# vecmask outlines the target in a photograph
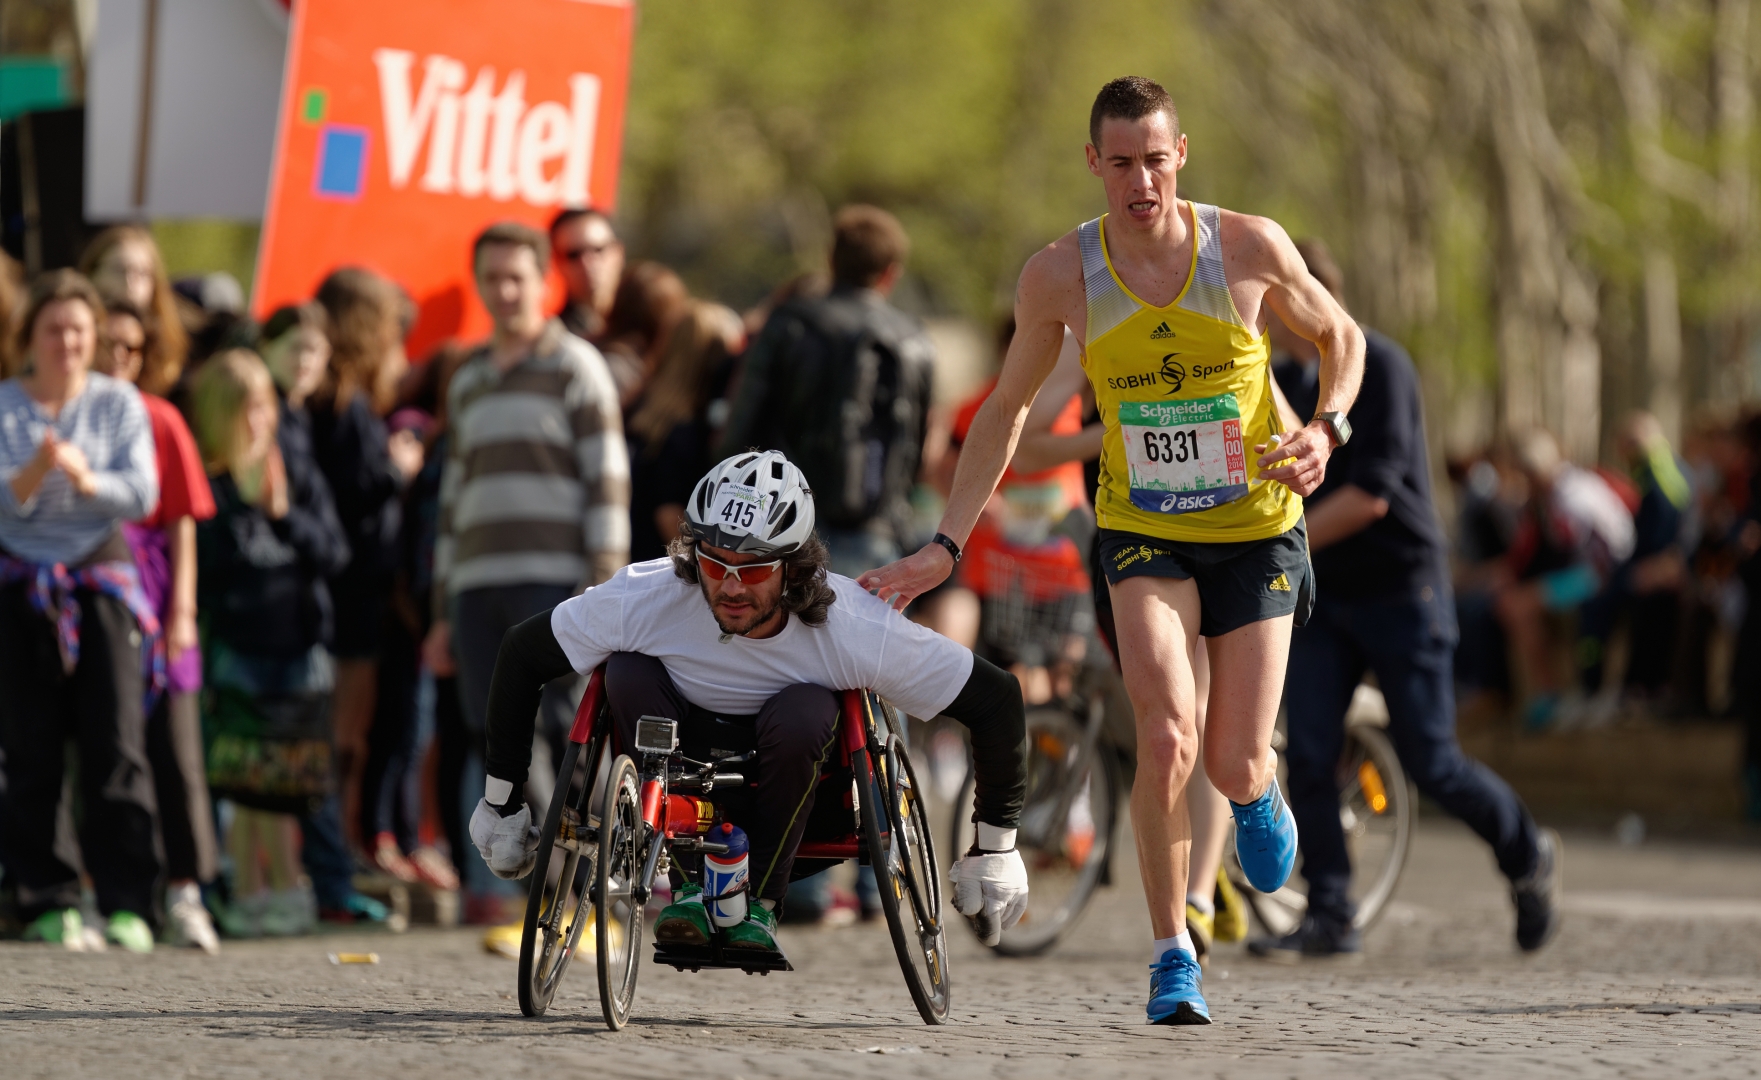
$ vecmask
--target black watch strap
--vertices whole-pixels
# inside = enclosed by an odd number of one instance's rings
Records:
[[[954,540],[943,533],[937,532],[932,539],[932,542],[943,546],[951,556],[955,564],[960,563],[962,556],[962,552],[960,547]]]

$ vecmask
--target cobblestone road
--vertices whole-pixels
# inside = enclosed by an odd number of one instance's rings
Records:
[[[1134,882],[1102,893],[1075,934],[1046,958],[1005,962],[956,937],[955,1022],[936,1030],[920,1025],[905,993],[883,928],[788,932],[785,940],[799,971],[760,979],[735,973],[682,974],[645,964],[635,1020],[622,1034],[603,1030],[589,966],[572,970],[545,1020],[521,1019],[513,994],[514,964],[480,952],[474,933],[452,931],[229,944],[218,960],[185,953],[77,955],[13,943],[0,946],[0,1077],[203,1077],[584,1076],[1286,1077],[1351,1076],[1750,1076],[1761,1072],[1761,850],[1648,845],[1630,850],[1589,834],[1567,834],[1568,924],[1549,952],[1528,960],[1514,954],[1507,898],[1483,848],[1454,825],[1425,821],[1402,892],[1358,965],[1278,968],[1224,949],[1205,984],[1217,1025],[1197,1030],[1142,1027],[1148,926]],[[374,948],[383,959],[376,967],[332,967],[325,954],[340,948]]]

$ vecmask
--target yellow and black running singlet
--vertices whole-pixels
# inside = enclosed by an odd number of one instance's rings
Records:
[[[1107,251],[1103,216],[1078,228],[1087,302],[1084,362],[1105,427],[1096,510],[1099,526],[1180,541],[1225,542],[1265,539],[1290,530],[1303,516],[1302,500],[1281,483],[1260,479],[1253,446],[1283,431],[1270,389],[1269,348],[1265,335],[1254,335],[1235,309],[1224,272],[1216,206],[1189,203],[1194,231],[1193,262],[1185,287],[1168,307],[1155,307],[1134,296],[1113,270]]]

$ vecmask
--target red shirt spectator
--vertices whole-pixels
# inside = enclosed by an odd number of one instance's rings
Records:
[[[216,514],[216,508],[201,457],[188,427],[178,410],[169,402],[155,395],[144,393],[141,396],[147,411],[154,444],[159,481],[160,501],[139,524],[151,528],[162,529],[179,518],[188,516],[198,521],[208,520]]]

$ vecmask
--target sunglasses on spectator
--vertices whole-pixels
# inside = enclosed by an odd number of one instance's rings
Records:
[[[755,585],[769,580],[782,565],[782,559],[761,563],[755,563],[736,566],[718,560],[698,550],[696,556],[701,570],[711,581],[722,581],[731,573],[744,585]]]

